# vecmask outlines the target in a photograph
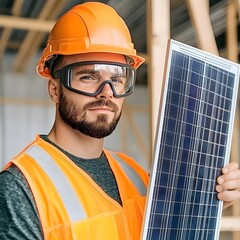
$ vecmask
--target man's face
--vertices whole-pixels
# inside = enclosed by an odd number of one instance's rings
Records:
[[[109,135],[114,131],[121,116],[122,106],[124,98],[115,98],[112,91],[111,87],[107,83],[102,90],[97,96],[93,97],[85,96],[71,91],[65,88],[61,84],[60,88],[60,92],[58,108],[60,116],[64,122],[74,129],[88,136],[95,138],[103,138]],[[87,56],[81,55],[65,56],[62,61],[61,66],[62,67],[75,62],[84,61],[98,60],[100,59],[106,61],[115,61],[122,62],[126,60],[121,56],[117,56],[117,58],[111,54],[104,54],[104,56],[101,54],[92,54],[92,56],[86,55]],[[108,77],[109,76],[105,76],[107,81]]]

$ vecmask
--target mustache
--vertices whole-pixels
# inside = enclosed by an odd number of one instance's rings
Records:
[[[100,99],[98,100],[93,102],[87,103],[87,104],[83,106],[83,109],[84,111],[88,109],[89,108],[99,107],[106,106],[111,108],[115,111],[113,112],[117,112],[119,109],[117,105],[116,104],[109,100]]]

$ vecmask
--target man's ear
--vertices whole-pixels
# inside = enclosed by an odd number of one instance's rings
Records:
[[[54,103],[58,103],[59,101],[59,90],[60,86],[59,85],[59,81],[55,79],[50,78],[52,79],[49,79],[48,84],[48,92],[51,99]]]

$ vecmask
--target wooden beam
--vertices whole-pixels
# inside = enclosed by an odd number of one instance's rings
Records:
[[[210,53],[217,55],[219,55],[216,42],[211,23],[209,11],[209,1],[207,0],[187,0],[186,2],[187,4],[191,20],[195,30],[198,47]]]
[[[45,34],[34,31],[31,31],[26,34],[24,41],[23,41],[19,50],[18,53],[14,59],[13,66],[13,71],[18,72],[24,71],[26,68],[28,64],[27,64],[30,60],[35,55],[45,36]],[[62,8],[63,4],[65,4],[65,1],[53,0],[48,0],[50,1],[46,1],[46,2],[40,13],[38,17],[38,19],[49,19],[50,14],[52,19],[56,17],[56,16]],[[55,10],[58,9],[58,11]]]
[[[237,23],[237,11],[236,6],[233,0],[228,0],[227,10],[226,31],[227,52],[227,58],[232,61],[237,62],[238,62],[238,46]]]
[[[226,31],[227,53],[227,58],[232,61],[234,62],[238,62],[238,26],[237,15],[239,6],[235,4],[237,3],[236,2],[232,0],[228,0],[227,8]],[[234,162],[239,162],[239,123],[240,119],[239,118],[239,106],[237,106],[235,117],[233,135],[232,140],[231,157],[231,161]],[[237,240],[240,239],[240,203],[239,201],[233,205],[232,208],[232,213],[233,217],[229,218],[227,223],[226,221],[225,225],[229,222],[228,227],[234,228],[230,230],[233,231],[233,240]],[[236,220],[238,216],[238,224],[237,222]],[[237,223],[239,228],[236,228]]]
[[[240,21],[240,0],[233,0],[235,4],[236,9],[238,14],[238,18]]]
[[[166,53],[167,40],[169,39],[170,35],[170,0],[148,0],[147,5],[147,48],[149,58],[148,67],[148,83],[150,94],[150,100],[151,124],[150,128],[151,134],[151,146],[153,150],[156,128],[159,108],[159,104],[161,92],[161,87],[164,70],[165,57]]]
[[[29,18],[20,17],[3,15],[0,14],[0,26],[10,28],[24,30],[28,30],[42,32],[49,32],[53,26],[55,22],[55,21],[46,20]]]
[[[20,12],[24,2],[24,0],[15,0],[13,6],[11,10],[12,14],[12,15],[16,16],[19,15]]]
[[[2,35],[0,41],[0,56],[3,57],[5,51],[9,40],[12,29],[13,28],[4,28],[2,32]],[[20,12],[23,4],[24,2],[24,0],[15,0],[13,6],[11,10],[12,14],[15,16],[19,15]]]
[[[13,29],[9,28],[4,28],[4,29],[1,36],[0,43],[0,57],[2,58],[6,49],[7,44],[11,33],[11,31]]]

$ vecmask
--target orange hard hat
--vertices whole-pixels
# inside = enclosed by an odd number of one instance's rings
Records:
[[[60,55],[71,55],[85,53],[102,53],[100,52],[109,53],[120,54],[130,58],[130,65],[135,68],[137,68],[144,62],[144,58],[137,55],[133,45],[129,31],[124,21],[113,8],[105,4],[97,2],[88,2],[83,4],[77,5],[64,14],[55,24],[49,35],[46,48],[43,51],[37,66],[37,72],[42,76],[46,78],[51,77],[48,67],[46,66],[46,62],[50,60],[53,56]]]

